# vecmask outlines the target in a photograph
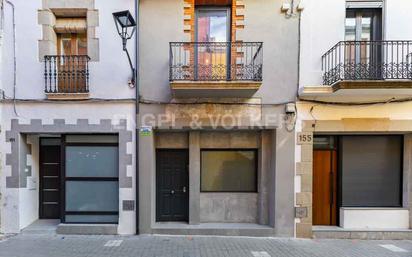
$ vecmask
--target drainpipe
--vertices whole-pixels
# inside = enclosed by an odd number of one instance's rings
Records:
[[[136,102],[135,111],[136,137],[135,141],[136,145],[135,161],[136,168],[135,183],[136,193],[135,191],[136,197],[135,201],[136,223],[136,234],[139,234],[139,123],[140,125],[139,118],[139,114],[140,110],[139,105],[140,101],[139,86],[140,82],[139,73],[139,28],[140,24],[139,19],[139,0],[135,0],[135,15],[136,23],[135,46],[135,86]]]

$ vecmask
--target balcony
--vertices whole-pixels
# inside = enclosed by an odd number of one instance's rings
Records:
[[[89,71],[88,66],[90,59],[88,56],[82,55],[60,56],[52,55],[54,56],[45,56],[44,61],[45,92],[48,99],[57,100],[77,100],[88,99],[89,95]]]
[[[323,85],[319,86],[306,86],[301,93],[301,97],[308,99],[313,98],[319,99],[323,96],[329,99],[340,101],[343,95],[345,97],[344,101],[354,100],[357,101],[382,100],[390,98],[402,98],[412,95],[412,41],[400,40],[394,41],[341,41],[334,46],[322,56]]]
[[[170,49],[169,78],[172,92],[175,97],[251,97],[259,88],[262,83],[263,55],[263,43],[259,42],[171,42]]]

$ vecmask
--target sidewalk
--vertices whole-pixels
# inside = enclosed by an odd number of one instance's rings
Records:
[[[196,237],[174,236],[130,236],[126,237],[116,236],[73,236],[21,234],[0,241],[0,257],[43,257],[47,256],[54,257],[101,257],[105,256],[128,257],[164,257],[168,256],[173,257],[210,257],[214,256],[235,257],[305,257],[310,256],[341,257],[345,256],[364,257],[412,256],[412,241],[373,241],[351,240],[312,240],[232,237]]]

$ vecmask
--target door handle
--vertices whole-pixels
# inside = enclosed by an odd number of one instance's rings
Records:
[[[183,193],[186,193],[186,187],[183,187]]]
[[[176,193],[175,192],[174,190],[170,190],[172,191],[170,192],[172,195]]]

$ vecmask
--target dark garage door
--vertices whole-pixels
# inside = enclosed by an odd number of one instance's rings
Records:
[[[341,145],[341,199],[343,207],[397,207],[401,206],[402,176],[403,140],[403,136],[343,136],[340,141]]]

